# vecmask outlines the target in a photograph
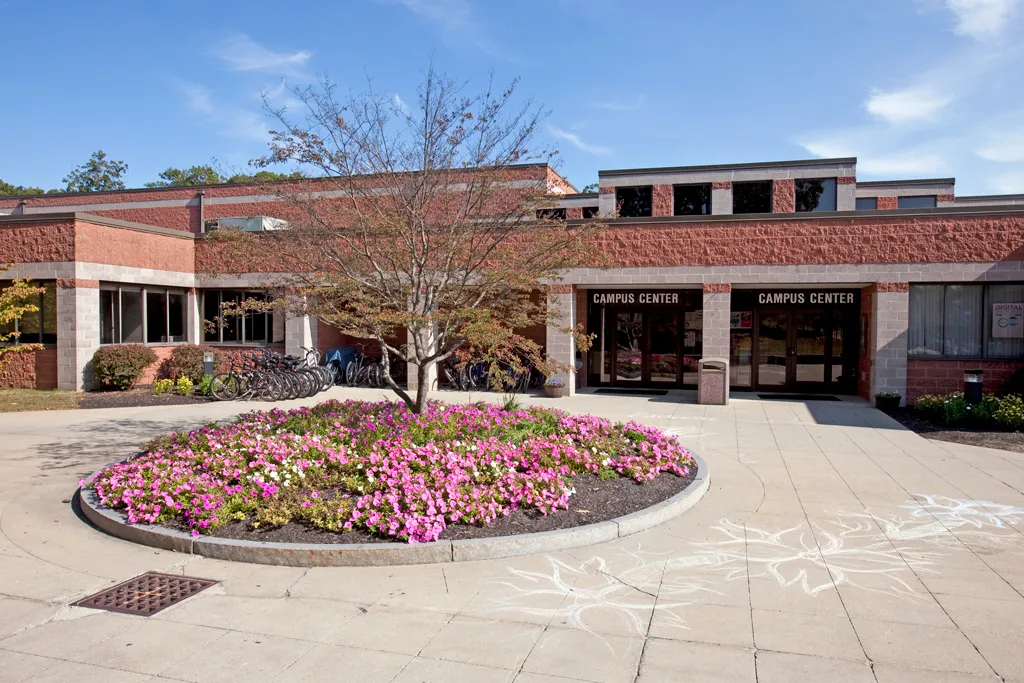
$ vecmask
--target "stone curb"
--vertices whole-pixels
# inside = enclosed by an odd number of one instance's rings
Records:
[[[79,490],[82,511],[88,520],[107,534],[143,545],[216,559],[270,565],[310,567],[319,566],[382,566],[457,562],[495,559],[562,550],[609,541],[647,530],[681,514],[695,505],[709,489],[710,475],[706,462],[691,451],[698,468],[696,477],[683,491],[656,505],[612,520],[565,529],[512,536],[424,543],[320,544],[277,543],[203,537],[194,538],[187,533],[152,525],[129,525],[121,513],[101,506],[95,490],[84,488]]]

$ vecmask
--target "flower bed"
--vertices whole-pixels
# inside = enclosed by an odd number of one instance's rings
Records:
[[[667,434],[637,423],[614,424],[603,419],[538,408],[508,412],[489,404],[446,405],[435,402],[419,417],[400,404],[328,401],[312,408],[247,413],[228,426],[215,425],[153,441],[139,457],[103,469],[91,483],[102,504],[124,512],[129,522],[189,527],[194,535],[210,533],[225,525],[243,523],[254,529],[268,529],[296,523],[331,532],[362,531],[388,538],[420,542],[437,540],[449,525],[487,526],[517,510],[536,510],[545,515],[567,508],[579,475],[592,475],[596,481],[626,477],[642,485],[665,473],[692,478],[697,468],[689,452]]]

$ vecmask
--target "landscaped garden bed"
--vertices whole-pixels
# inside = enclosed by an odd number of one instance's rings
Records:
[[[192,532],[252,540],[333,543],[406,540],[412,542],[529,533],[598,522],[651,506],[683,490],[697,475],[694,459],[673,437],[635,422],[623,424],[541,408],[508,411],[490,404],[447,405],[433,402],[421,416],[410,413],[402,404],[328,401],[312,408],[247,413],[228,425],[215,425],[155,440],[139,456],[104,469],[90,483],[102,504],[123,512],[129,523],[159,524]]]
[[[926,395],[918,397],[913,406],[894,410],[889,414],[903,425],[926,438],[991,448],[1024,452],[1024,434],[1020,431],[1024,424],[1024,399],[1016,395],[997,396],[988,394],[977,403],[969,403],[961,392],[945,395]]]

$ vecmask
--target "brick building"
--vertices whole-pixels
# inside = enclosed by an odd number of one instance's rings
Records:
[[[732,390],[870,394],[891,389],[909,397],[959,388],[964,369],[984,369],[987,389],[996,389],[1024,364],[1024,195],[956,197],[953,178],[857,183],[855,158],[760,163],[600,171],[598,193],[580,194],[546,165],[522,166],[521,177],[547,183],[558,203],[546,213],[571,221],[618,214],[598,233],[608,264],[572,271],[547,294],[569,322],[583,323],[598,339],[585,357],[557,327],[547,329],[547,353],[579,367],[574,386],[693,387],[700,357],[729,357]],[[184,342],[226,345],[275,345],[292,352],[312,343],[325,349],[343,342],[335,330],[308,318],[256,314],[210,332],[201,320],[216,316],[221,301],[259,295],[273,273],[223,273],[212,267],[203,233],[219,220],[256,229],[278,228],[287,216],[280,201],[251,185],[214,186],[0,198],[0,262],[15,264],[4,277],[29,277],[46,286],[37,316],[18,322],[23,341],[41,341],[47,348],[16,361],[2,381],[9,385],[86,389],[86,365],[99,344],[137,342],[152,345],[160,356]]]

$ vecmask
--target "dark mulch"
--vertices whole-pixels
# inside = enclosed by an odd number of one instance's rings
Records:
[[[944,441],[1024,453],[1024,433],[1018,432],[990,431],[959,427],[950,427],[936,424],[924,418],[915,410],[911,408],[901,408],[889,414],[895,419],[909,429],[928,439]]]
[[[180,405],[207,402],[212,399],[202,396],[182,396],[172,393],[167,393],[159,395],[154,394],[152,386],[141,386],[123,391],[99,391],[89,392],[83,395],[78,405],[79,409],[134,407]]]
[[[621,477],[604,481],[592,475],[577,475],[572,482],[577,492],[570,497],[569,508],[545,516],[535,510],[518,510],[486,527],[480,527],[458,524],[449,526],[441,536],[441,540],[448,540],[507,536],[569,528],[608,520],[641,510],[663,501],[680,492],[696,478],[696,468],[692,468],[687,477],[664,474],[642,485]],[[259,531],[252,530],[247,522],[232,522],[217,529],[212,536],[251,541],[326,544],[349,544],[393,542],[397,540],[373,535],[364,531],[351,531],[344,534],[318,530],[299,524],[292,523],[275,529]]]

